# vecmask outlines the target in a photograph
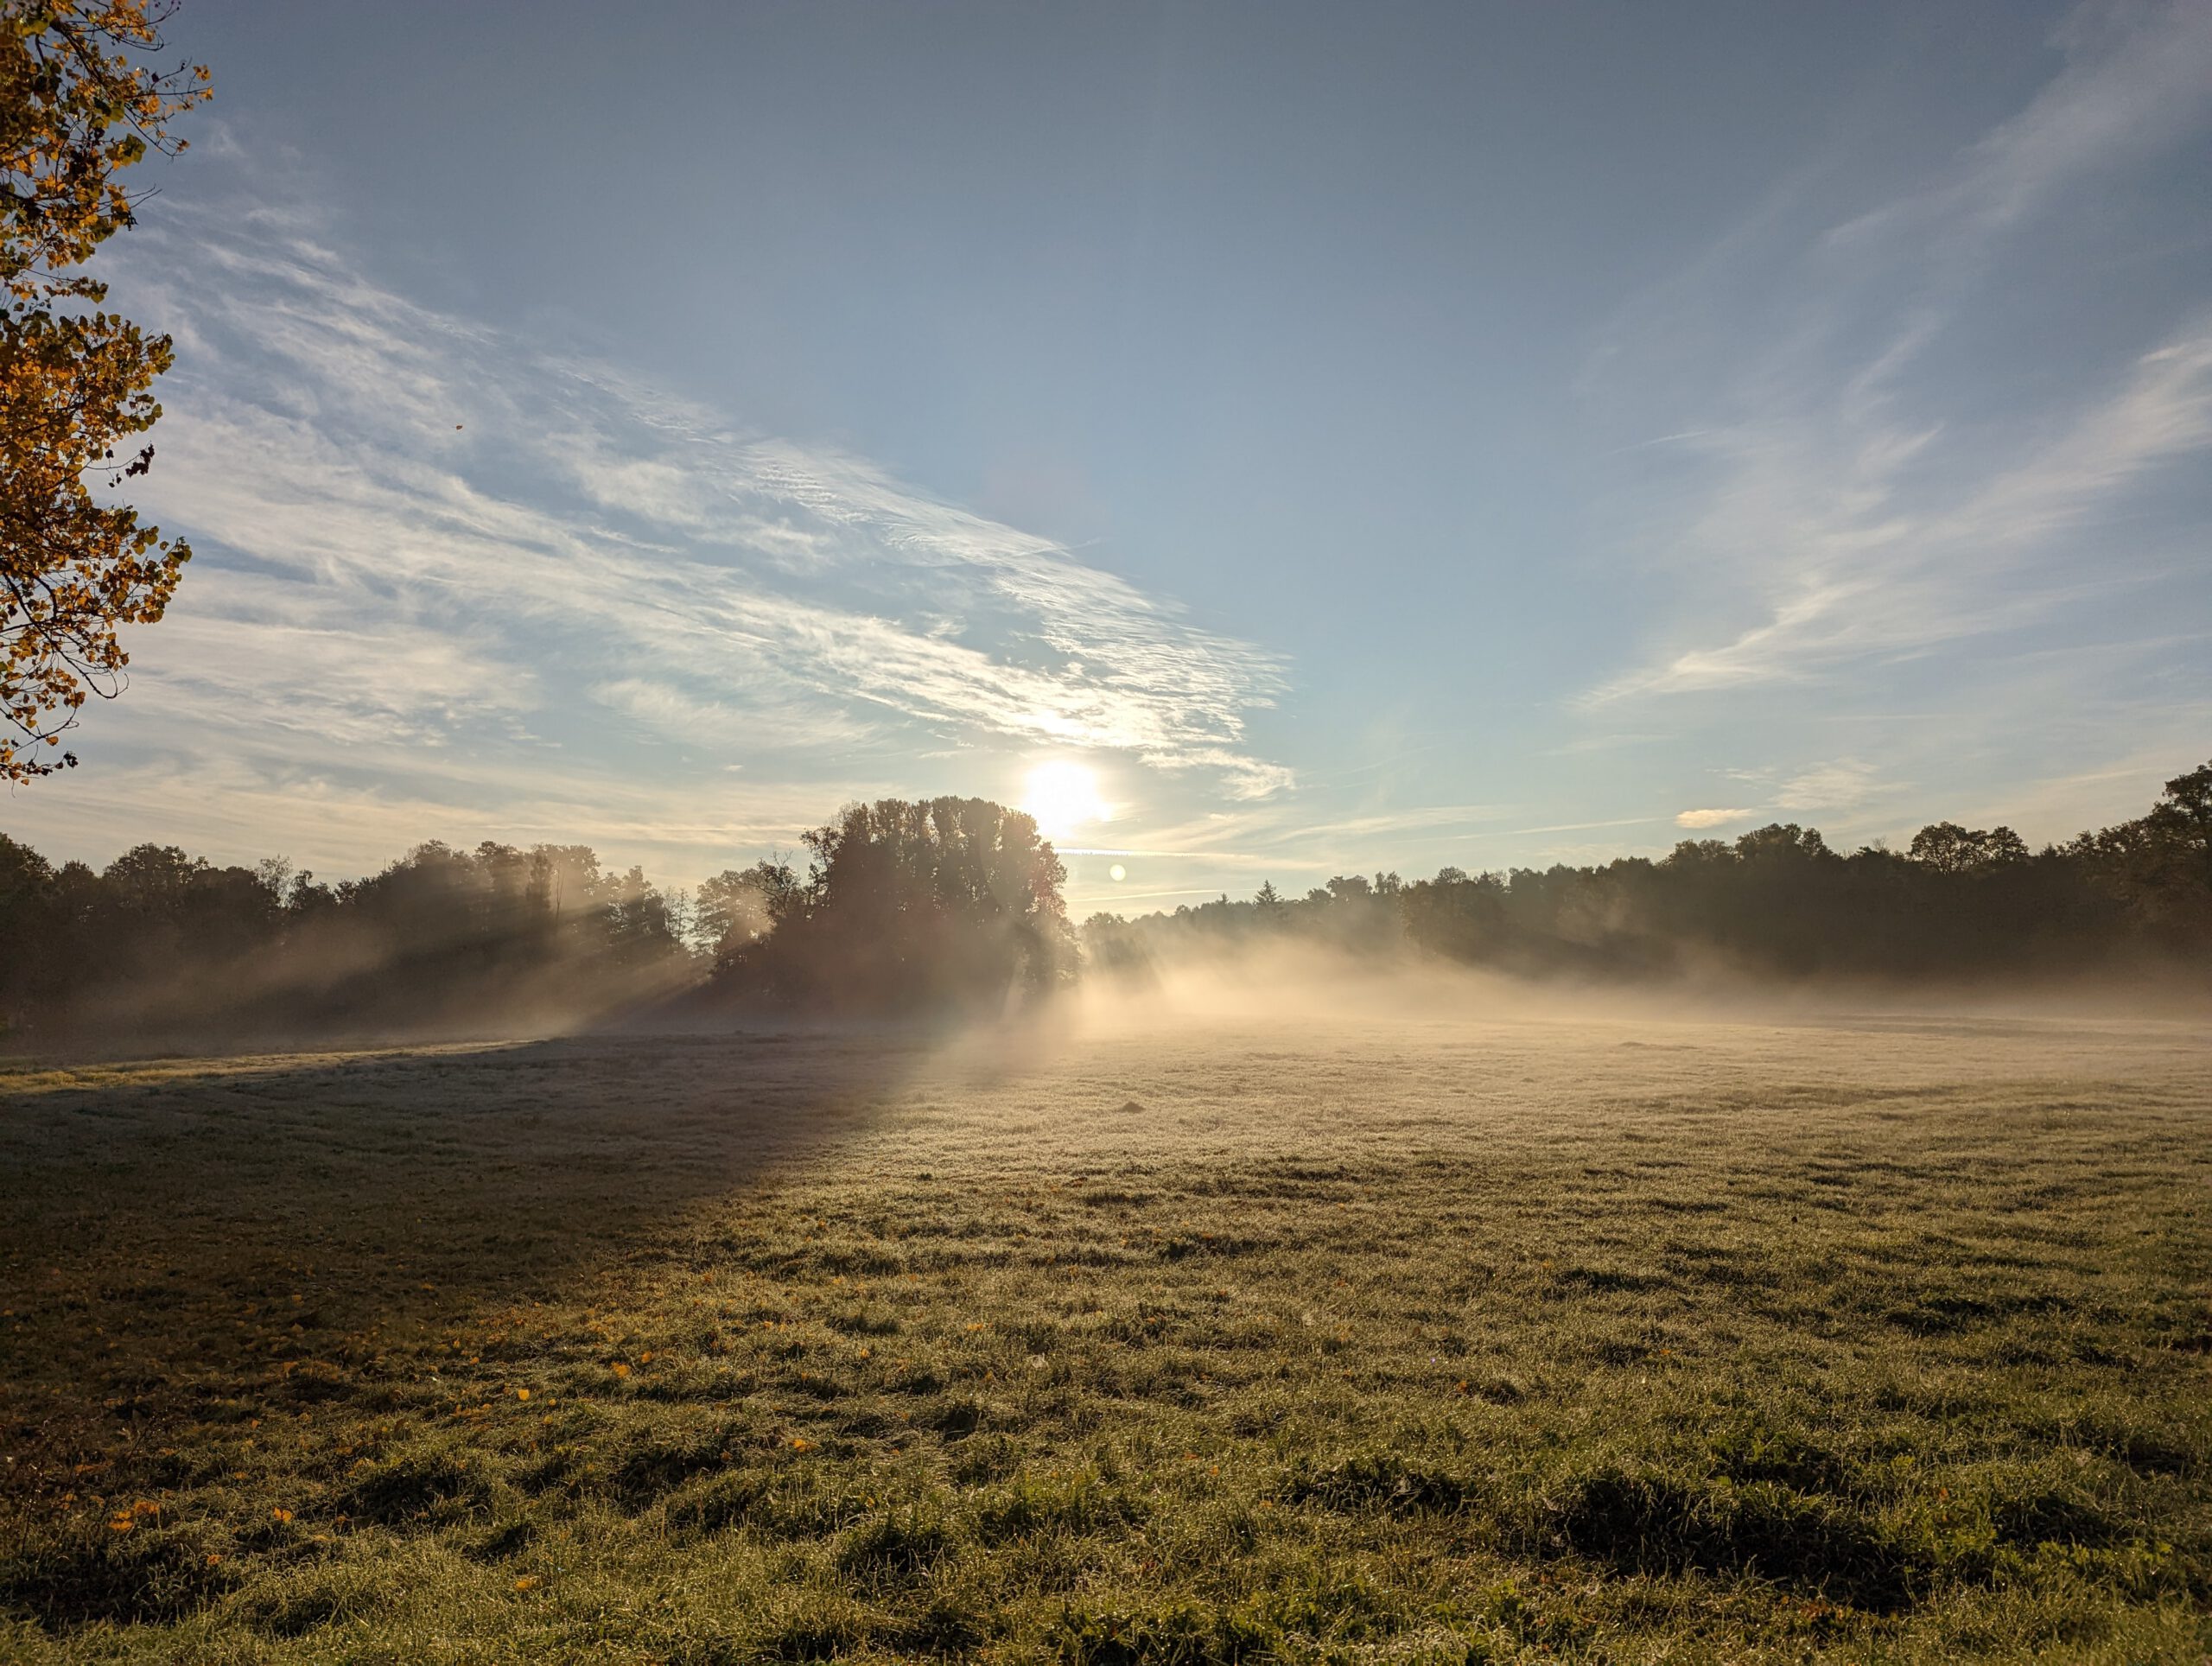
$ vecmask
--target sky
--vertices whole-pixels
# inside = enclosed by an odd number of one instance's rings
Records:
[[[100,862],[149,839],[230,862],[280,854],[328,879],[372,871],[423,839],[582,842],[674,885],[759,859],[855,798],[963,793],[1019,802],[1040,766],[1095,785],[1059,817],[1071,908],[1135,912],[1353,872],[1586,862],[1795,820],[1849,849],[1948,818],[2050,840],[2140,812],[2212,738],[2212,4],[1156,5],[539,4],[521,25],[504,8],[184,0],[169,41],[215,74],[184,156],[137,170],[159,192],[95,262],[121,308],[176,342],[142,508],[196,551],[166,620],[130,633],[131,685],[72,735],[82,766],[10,792],[0,828],[52,855]]]

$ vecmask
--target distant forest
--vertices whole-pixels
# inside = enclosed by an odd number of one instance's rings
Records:
[[[1087,964],[1140,979],[1156,963],[1208,945],[1224,949],[1293,938],[1365,955],[1414,951],[1512,973],[1623,980],[1704,976],[1799,980],[2050,982],[2137,972],[2212,982],[2212,763],[2173,779],[2145,816],[2033,852],[2011,828],[1977,830],[1947,822],[1923,827],[1903,852],[1871,845],[1846,855],[1831,849],[1816,829],[1770,823],[1732,840],[1682,841],[1664,858],[1624,857],[1603,865],[1470,874],[1448,866],[1432,879],[1406,881],[1395,873],[1336,877],[1295,900],[1266,884],[1250,901],[1220,900],[1131,920],[1095,915],[1082,928]]]
[[[330,886],[274,858],[251,868],[215,866],[173,847],[141,844],[98,872],[80,862],[57,865],[0,834],[0,1036],[188,1044],[200,1036],[430,1034],[580,1023],[632,1012],[991,1010],[1067,986],[1083,970],[1141,982],[1166,961],[1295,941],[1363,957],[1430,957],[1523,975],[1646,981],[1685,976],[2024,982],[2143,973],[2212,982],[2212,762],[2173,779],[2144,817],[2034,852],[2008,828],[1924,827],[1904,849],[1833,850],[1816,830],[1778,823],[1734,839],[1683,842],[1664,858],[1474,874],[1448,867],[1430,880],[1340,875],[1295,899],[1274,889],[1133,919],[1098,913],[1074,932],[1065,916],[1062,864],[1028,816],[976,798],[855,804],[804,837],[804,868],[780,858],[716,875],[691,893],[655,887],[639,868],[612,872],[585,846],[422,845],[376,874]]]

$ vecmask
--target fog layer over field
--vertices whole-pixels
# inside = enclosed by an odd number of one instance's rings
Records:
[[[2094,979],[1911,981],[1867,977],[1799,982],[1756,977],[1738,968],[1715,963],[1659,982],[1481,970],[1415,951],[1377,957],[1294,944],[1281,946],[1192,950],[1154,959],[1136,976],[1093,975],[1054,1011],[1029,1014],[1026,1026],[1007,1022],[979,1026],[969,1046],[1021,1047],[1024,1027],[1062,1034],[1160,1034],[1197,1042],[1210,1031],[1312,1024],[1325,1031],[1342,1023],[1658,1023],[1783,1026],[1965,1021],[2165,1021],[2187,1027],[2212,1026],[2212,986],[2159,963]]]

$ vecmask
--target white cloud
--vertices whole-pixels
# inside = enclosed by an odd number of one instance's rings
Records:
[[[1652,419],[1683,438],[1669,450],[1703,473],[1696,508],[1653,553],[1682,575],[1687,605],[1645,659],[1599,682],[1581,703],[1591,709],[1659,696],[1814,682],[2049,620],[2060,607],[2142,580],[2177,558],[2148,528],[2104,537],[2092,563],[2068,549],[2093,526],[2113,528],[2157,470],[2212,449],[2212,315],[2183,315],[2102,373],[2035,383],[2033,402],[1972,407],[1956,366],[1917,381],[1908,372],[2035,278],[2020,242],[2100,179],[2146,164],[2212,128],[2212,8],[2188,4],[2078,11],[2061,37],[2068,64],[2018,115],[1993,128],[1921,187],[1841,224],[1808,232],[1780,200],[1719,245],[1691,283],[1666,283],[1624,315],[1600,349],[1591,391],[1627,404],[1623,381],[1645,368],[1662,403]],[[1665,354],[1694,353],[1688,377]],[[1738,288],[1757,304],[1727,305]]]
[[[1777,808],[1789,811],[1852,811],[1881,790],[1874,766],[1862,760],[1848,759],[1817,766],[1794,774],[1781,783],[1773,799]]]
[[[2150,159],[2188,137],[2202,123],[2207,85],[2212,85],[2212,13],[2195,0],[2154,0],[2149,4],[2093,3],[2077,7],[2053,38],[2069,61],[2028,105],[1965,150],[1948,174],[1919,193],[1835,227],[1828,241],[1841,245],[1903,235],[1935,239],[1959,259],[1971,260],[2005,232],[2028,219],[2069,188],[2120,167]]]
[[[1748,809],[1716,807],[1686,810],[1678,813],[1674,819],[1677,826],[1689,830],[1707,830],[1748,818],[1755,812]]]
[[[726,419],[603,366],[569,361],[370,283],[296,209],[245,205],[159,216],[129,240],[112,271],[118,302],[180,344],[143,508],[199,550],[165,623],[133,635],[134,694],[89,715],[78,748],[98,770],[149,787],[135,822],[176,802],[131,755],[164,751],[241,803],[301,793],[300,782],[337,770],[355,783],[321,799],[321,813],[389,831],[432,807],[410,796],[423,760],[450,753],[483,784],[547,760],[638,798],[639,823],[685,819],[696,786],[639,766],[639,747],[784,755],[822,813],[837,759],[872,747],[883,760],[981,744],[1115,749],[1152,768],[1209,777],[1232,798],[1265,798],[1291,785],[1290,771],[1251,752],[1245,727],[1285,686],[1275,656],[1188,622],[1176,608],[1049,542],[930,498],[853,456],[738,433]],[[512,829],[529,815],[517,798],[473,818]],[[52,823],[44,802],[15,823]]]

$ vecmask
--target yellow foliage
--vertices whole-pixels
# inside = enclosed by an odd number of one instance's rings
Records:
[[[120,459],[117,442],[149,429],[161,414],[149,387],[171,360],[171,342],[101,308],[106,286],[72,269],[133,219],[133,199],[116,176],[153,149],[173,155],[185,147],[167,135],[168,119],[209,96],[204,67],[162,72],[139,61],[159,47],[164,6],[144,0],[0,0],[0,780],[21,780],[53,772],[40,749],[54,747],[89,694],[114,695],[128,661],[117,627],[161,618],[190,549],[139,523],[132,507],[97,502],[91,484],[101,475],[111,488],[150,467],[152,447]]]

